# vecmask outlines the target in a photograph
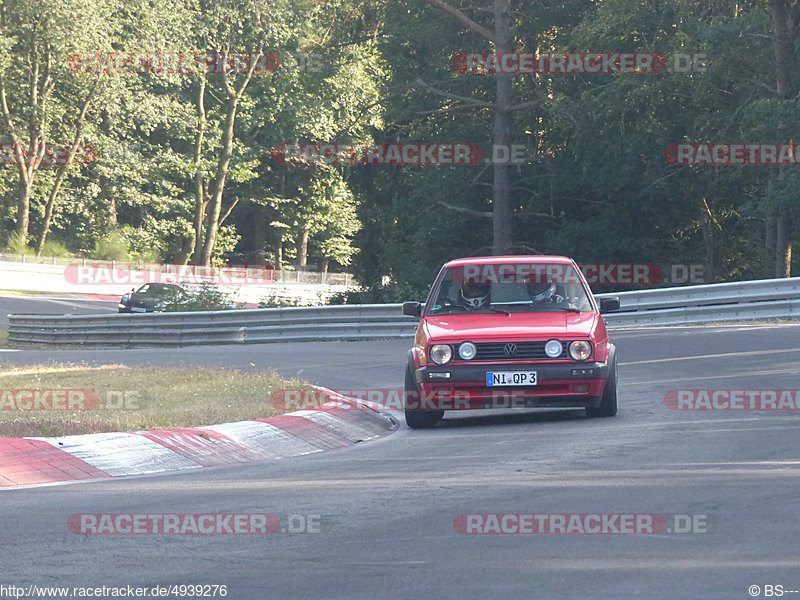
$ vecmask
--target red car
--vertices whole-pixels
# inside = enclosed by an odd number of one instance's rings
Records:
[[[598,306],[577,264],[569,258],[552,256],[505,256],[456,259],[444,265],[434,283],[426,303],[408,302],[403,304],[403,314],[420,317],[413,348],[409,351],[405,382],[405,419],[410,428],[433,428],[447,410],[468,410],[482,408],[553,407],[583,407],[589,417],[611,417],[617,413],[617,360],[615,347],[609,340],[601,313],[617,310],[620,304],[617,297],[604,297]]]

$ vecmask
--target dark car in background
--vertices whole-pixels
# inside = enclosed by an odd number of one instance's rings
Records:
[[[173,284],[148,283],[122,296],[118,305],[119,313],[142,313],[163,311],[167,305],[188,301],[188,295],[181,286]]]

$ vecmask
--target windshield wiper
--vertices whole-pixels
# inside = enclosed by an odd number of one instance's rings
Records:
[[[510,315],[511,313],[505,310],[491,307],[489,307],[488,310],[494,313],[501,314]]]

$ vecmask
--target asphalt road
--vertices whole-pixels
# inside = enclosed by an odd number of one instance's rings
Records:
[[[117,312],[117,302],[97,300],[91,300],[66,294],[3,295],[0,291],[0,329],[6,329],[8,324],[7,314],[99,314],[109,312]]]
[[[800,325],[764,327],[696,328],[633,330],[612,333],[620,351],[620,414],[614,419],[590,420],[573,411],[535,411],[449,415],[432,431],[401,430],[381,440],[333,452],[272,462],[167,475],[4,491],[1,495],[0,538],[5,543],[0,559],[0,585],[79,586],[123,585],[226,584],[228,598],[472,598],[745,599],[750,585],[778,585],[800,591],[797,513],[800,506],[800,455],[797,412],[673,412],[664,405],[665,392],[676,389],[797,389]],[[214,365],[248,368],[271,366],[286,375],[299,375],[335,388],[400,387],[406,342],[246,345],[176,350],[29,352],[1,354],[0,364],[26,364],[47,360],[138,365],[147,362]],[[321,514],[325,532],[260,536],[78,536],[67,531],[67,518],[74,513],[202,513]],[[658,513],[673,523],[671,515],[704,515],[707,533],[647,535],[463,535],[454,530],[453,519],[461,513]]]

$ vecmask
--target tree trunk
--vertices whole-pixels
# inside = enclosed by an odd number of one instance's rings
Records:
[[[264,206],[256,205],[251,208],[253,215],[253,248],[251,254],[251,259],[258,262],[265,262],[266,246],[266,211]]]
[[[283,270],[283,240],[279,239],[275,246],[275,270],[279,271]]]
[[[83,104],[77,120],[75,135],[64,164],[60,165],[54,182],[50,191],[46,205],[43,226],[38,240],[36,246],[36,255],[40,256],[50,228],[56,200],[61,189],[67,171],[82,140],[82,133],[86,115],[92,101],[96,87],[95,86],[88,94]],[[112,205],[114,209],[110,219],[116,225],[116,215],[115,204],[112,193]]]
[[[184,265],[188,263],[192,253],[194,242],[193,238],[188,236],[180,238],[178,247],[175,251],[172,261],[175,264]]]
[[[211,258],[216,242],[217,233],[220,226],[220,219],[224,189],[230,163],[232,159],[235,121],[239,100],[247,87],[252,77],[258,61],[252,60],[247,73],[238,89],[234,89],[229,82],[227,71],[223,75],[223,80],[228,96],[228,100],[226,112],[226,118],[223,130],[223,151],[219,158],[215,178],[213,195],[210,201],[208,224],[205,242],[203,248],[203,265],[210,266]],[[259,48],[256,54],[261,54],[263,48]]]
[[[507,253],[512,243],[512,221],[510,173],[508,162],[496,162],[493,166],[493,236],[492,251],[494,255],[502,255]],[[508,109],[512,100],[512,83],[511,76],[506,74],[496,74],[496,104],[493,131],[493,143],[495,148],[509,148],[512,126],[510,113]],[[509,0],[494,0],[495,42],[495,53],[510,52]]]
[[[497,162],[493,166],[493,210],[492,214],[493,230],[492,252],[496,255],[507,253],[512,245],[512,217],[510,171],[510,164]],[[450,5],[444,0],[426,0],[427,3],[443,12],[461,25],[494,45],[494,53],[508,52],[511,48],[510,17],[510,0],[493,0],[494,30],[489,30],[471,19],[459,9]],[[513,91],[511,75],[495,74],[496,96],[492,140],[495,147],[504,146],[508,147],[511,138],[512,128],[511,114]]]
[[[792,244],[791,240],[792,230],[792,223],[788,208],[782,204],[776,222],[776,249],[775,274],[776,278],[786,278],[791,277],[791,264]]]
[[[229,166],[232,158],[235,120],[239,98],[231,98],[227,107],[225,124],[223,132],[223,151],[219,158],[215,179],[213,195],[210,201],[208,225],[205,242],[203,249],[203,265],[207,266],[211,265],[211,258],[214,248],[219,227],[219,221],[221,213],[223,194]]]
[[[703,216],[702,231],[704,246],[704,275],[705,283],[712,283],[716,280],[715,267],[715,239],[714,230],[716,225],[708,203],[706,198],[703,202]]]
[[[301,270],[305,269],[307,262],[307,255],[309,236],[309,230],[304,228],[300,232],[297,239],[297,269]]]
[[[779,102],[783,102],[788,96],[790,79],[789,74],[788,56],[789,38],[797,35],[798,31],[796,14],[791,13],[787,0],[770,0],[773,25],[773,48],[776,65],[776,92]],[[775,275],[779,278],[791,277],[792,227],[791,215],[784,199],[778,207],[776,218],[775,263]],[[778,193],[782,194],[786,185],[785,167],[781,166],[770,173],[770,179]]]
[[[27,241],[29,228],[30,208],[30,200],[32,193],[32,179],[24,179],[20,178],[17,197],[17,210],[16,233],[19,238],[21,244],[24,245]]]
[[[770,257],[775,256],[776,242],[776,217],[774,212],[770,210],[765,219],[765,231],[764,246],[766,251]]]
[[[203,238],[203,225],[206,207],[204,190],[205,184],[201,168],[202,162],[202,151],[206,121],[206,112],[204,104],[204,96],[207,80],[203,75],[200,80],[200,85],[197,98],[198,126],[194,155],[195,177],[195,192],[193,222],[194,237],[193,262],[198,264],[202,258]]]

